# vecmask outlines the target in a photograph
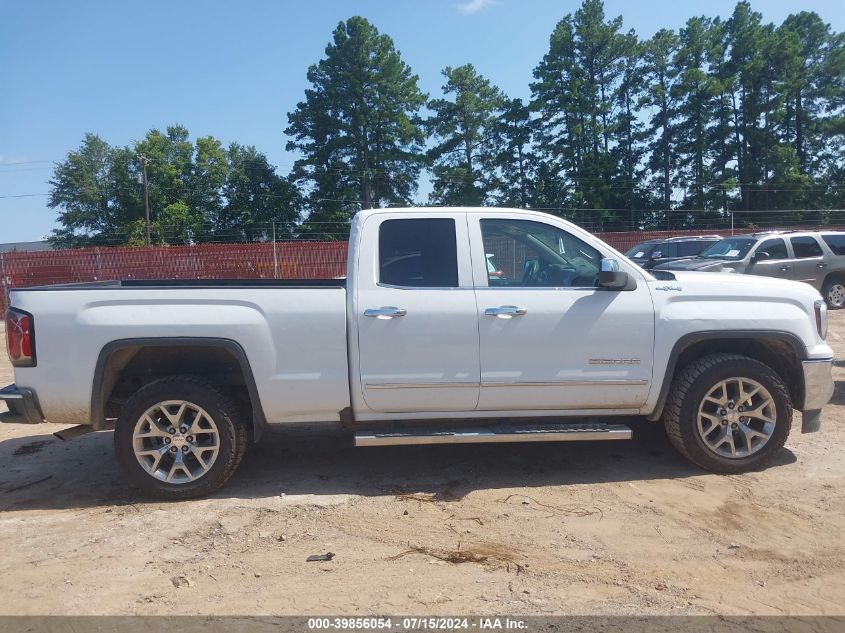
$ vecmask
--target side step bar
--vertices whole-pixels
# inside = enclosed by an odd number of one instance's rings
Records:
[[[632,438],[632,431],[627,425],[619,424],[590,423],[586,424],[532,425],[514,425],[471,428],[460,430],[423,429],[392,431],[360,431],[355,434],[355,447],[375,446],[483,443],[584,441],[607,440],[627,440]]]

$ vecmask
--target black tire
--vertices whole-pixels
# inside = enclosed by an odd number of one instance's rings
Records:
[[[842,309],[845,305],[845,279],[837,278],[833,278],[825,281],[822,290],[822,295],[829,309],[834,310]]]
[[[701,358],[684,367],[674,378],[663,413],[662,419],[670,441],[676,450],[694,464],[716,473],[731,474],[746,472],[763,468],[784,445],[790,431],[792,419],[792,405],[789,393],[781,377],[767,365],[748,357],[736,354],[718,353]],[[763,385],[772,397],[775,405],[775,428],[767,442],[756,452],[741,458],[728,458],[718,455],[705,444],[698,431],[698,408],[704,397],[717,383],[734,377],[740,377],[753,380]]]
[[[208,495],[225,484],[234,473],[240,463],[249,444],[246,424],[239,419],[240,410],[226,392],[200,378],[192,376],[171,376],[154,381],[136,392],[125,404],[115,427],[114,444],[118,460],[127,476],[133,485],[148,495],[165,500],[183,500]],[[133,433],[136,424],[148,410],[160,403],[172,400],[186,401],[203,409],[213,420],[218,432],[219,448],[216,459],[206,472],[192,481],[181,483],[169,483],[156,478],[143,467],[136,456],[133,444]]]

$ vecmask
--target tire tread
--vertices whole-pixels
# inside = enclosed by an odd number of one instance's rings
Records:
[[[218,459],[225,458],[225,470],[215,479],[201,479],[199,483],[182,489],[166,487],[159,485],[144,473],[146,479],[134,476],[133,464],[125,464],[126,457],[118,444],[119,437],[116,430],[115,437],[115,447],[119,460],[135,485],[150,495],[163,500],[179,500],[205,496],[222,487],[233,475],[242,461],[249,445],[249,431],[242,417],[240,408],[225,390],[198,376],[192,375],[171,375],[156,380],[139,389],[124,405],[124,411],[130,410],[135,402],[139,402],[153,394],[175,386],[183,386],[187,383],[206,392],[208,396],[216,400],[216,404],[222,415],[222,420],[216,420],[219,433],[229,433],[228,455],[220,455]]]
[[[791,426],[791,415],[792,405],[788,389],[782,379],[773,369],[761,362],[748,356],[732,353],[715,353],[698,359],[688,364],[674,377],[663,412],[662,420],[671,444],[684,457],[691,462],[708,470],[729,473],[739,473],[754,469],[765,467],[772,458],[784,445]],[[696,451],[695,447],[683,433],[683,415],[682,410],[689,393],[693,389],[704,373],[723,364],[737,362],[757,364],[759,370],[763,372],[785,399],[787,407],[787,429],[772,445],[764,447],[763,454],[759,456],[752,467],[742,463],[729,464],[719,463],[719,467],[714,467],[714,461],[705,459]]]

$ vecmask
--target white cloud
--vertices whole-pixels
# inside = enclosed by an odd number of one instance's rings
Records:
[[[496,0],[470,0],[468,2],[458,5],[459,10],[466,15],[474,14],[494,4],[497,4]]]
[[[12,165],[21,163],[25,162],[29,162],[29,158],[25,156],[5,155],[0,153],[0,165]]]

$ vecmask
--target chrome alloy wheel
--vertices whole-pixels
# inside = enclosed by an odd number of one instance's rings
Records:
[[[841,283],[834,283],[827,289],[827,299],[830,306],[837,308],[841,308],[845,303],[845,286]]]
[[[217,424],[207,412],[195,404],[180,400],[171,400],[158,403],[148,409],[135,424],[133,431],[133,448],[136,459],[148,474],[166,483],[183,484],[194,481],[206,474],[216,461],[220,451],[220,437]]]
[[[771,438],[775,428],[777,417],[776,405],[772,396],[766,388],[758,382],[747,378],[735,377],[720,381],[709,390],[700,403],[697,420],[697,430],[706,447],[718,456],[731,459],[745,458],[761,450]]]

